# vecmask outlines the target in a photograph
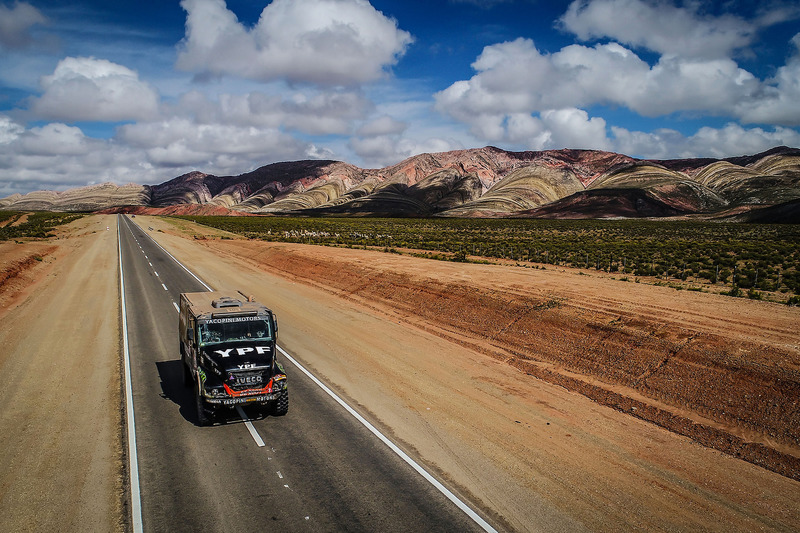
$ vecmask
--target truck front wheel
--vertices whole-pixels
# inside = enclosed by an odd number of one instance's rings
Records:
[[[288,389],[284,389],[280,394],[277,400],[275,400],[272,406],[272,415],[277,416],[282,416],[287,414],[289,406],[289,402]]]
[[[202,385],[198,383],[198,385],[195,390],[196,402],[197,417],[199,426],[204,426],[208,425],[210,420],[205,408],[205,403],[201,394],[200,389]]]

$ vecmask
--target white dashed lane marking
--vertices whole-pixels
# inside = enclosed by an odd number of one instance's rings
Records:
[[[237,411],[258,447],[264,447],[265,444],[263,440],[260,436],[255,428],[252,424],[249,418],[241,407],[237,405],[236,408]]]

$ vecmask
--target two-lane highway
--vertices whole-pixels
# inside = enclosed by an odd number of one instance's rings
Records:
[[[193,393],[182,385],[178,347],[177,304],[180,292],[205,291],[208,287],[179,264],[132,221],[119,216],[120,269],[123,282],[132,403],[135,437],[132,490],[134,530],[140,525],[146,531],[263,531],[275,528],[291,531],[491,531],[492,527],[423,472],[389,442],[385,442],[347,410],[307,374],[292,363],[291,347],[283,347],[283,360],[289,380],[290,410],[285,417],[268,417],[254,409],[234,410],[224,423],[202,428],[196,422]],[[137,501],[141,501],[141,524],[137,515]]]

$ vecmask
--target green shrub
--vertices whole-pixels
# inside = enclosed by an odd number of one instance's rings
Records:
[[[359,218],[238,217],[208,217],[186,216],[182,218],[252,238],[275,241],[355,247],[371,247],[383,250],[394,247],[435,253],[451,260],[466,260],[467,255],[488,259],[504,258],[535,263],[586,268],[638,276],[704,280],[708,283],[724,283],[736,294],[733,286],[797,294],[800,289],[800,225],[775,225],[691,222],[682,221],[482,219],[418,218],[409,219]]]
[[[729,291],[724,291],[720,294],[731,296],[734,297],[742,297],[743,295],[741,290],[738,285],[734,285]]]

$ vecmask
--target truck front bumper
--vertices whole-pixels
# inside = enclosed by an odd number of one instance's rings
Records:
[[[264,403],[278,399],[280,393],[272,393],[270,394],[264,394],[249,396],[215,398],[205,397],[205,401],[209,404],[215,405],[230,406],[251,403]]]

